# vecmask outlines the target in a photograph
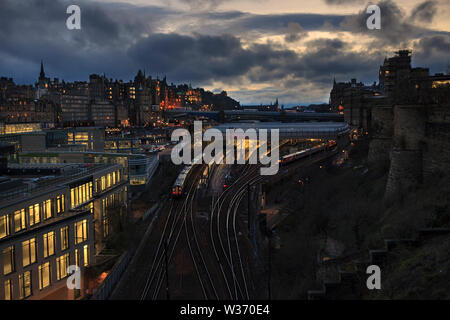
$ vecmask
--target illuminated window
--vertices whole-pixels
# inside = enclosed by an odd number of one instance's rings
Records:
[[[50,262],[47,262],[40,266],[39,267],[39,286],[40,290],[41,290],[50,286],[51,279],[50,272]]]
[[[59,214],[64,212],[65,210],[65,199],[64,195],[63,195],[56,197],[56,213]]]
[[[29,207],[29,225],[32,226],[36,224],[40,223],[40,208],[39,204],[35,204],[35,205]]]
[[[61,251],[63,251],[69,248],[69,227],[67,226],[62,228],[61,229]]]
[[[432,84],[432,88],[436,88],[449,86],[450,84],[450,80],[445,80],[441,81],[434,81]]]
[[[86,268],[89,264],[89,246],[87,245],[86,244],[83,248],[84,267],[85,266]]]
[[[12,281],[9,279],[5,281],[4,284],[5,300],[12,300]]]
[[[14,228],[15,232],[18,232],[22,230],[26,229],[26,216],[25,209],[23,209],[16,211],[14,214]]]
[[[75,265],[79,267],[80,267],[80,253],[78,249],[75,249],[75,254],[74,252],[75,258]]]
[[[111,181],[112,183],[111,174],[110,172],[108,175],[107,173],[107,183],[106,187],[108,188],[111,187]]]
[[[74,208],[79,206],[87,202],[92,199],[92,194],[93,196],[92,189],[93,185],[91,181],[88,183],[84,184],[71,189],[71,207]]]
[[[2,215],[4,216],[0,216],[0,239],[4,238],[10,234],[10,215]]]
[[[102,212],[104,216],[107,212],[107,198],[103,199],[102,200]]]
[[[32,295],[32,289],[31,274],[31,270],[19,275],[19,293],[20,299],[23,299],[28,297]]]
[[[52,216],[52,209],[51,200],[47,200],[43,202],[43,219],[46,220],[51,218]]]
[[[104,218],[103,221],[103,234],[104,238],[108,237],[109,233],[109,220],[108,218]]]
[[[3,274],[6,275],[11,273],[15,271],[15,255],[14,246],[10,246],[2,250],[3,271]]]
[[[55,251],[55,234],[53,231],[46,234],[45,233],[43,237],[44,245],[44,258],[54,255]]]
[[[24,267],[36,262],[36,243],[35,238],[31,239],[23,242],[22,243],[23,264]]]
[[[75,223],[75,244],[79,244],[87,240],[87,220],[83,220]]]
[[[57,280],[60,280],[66,277],[67,275],[67,269],[69,265],[69,255],[68,253],[61,256],[56,259],[57,267]]]

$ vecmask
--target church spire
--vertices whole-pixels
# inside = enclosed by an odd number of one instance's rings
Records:
[[[44,79],[45,78],[45,74],[44,69],[43,60],[41,60],[41,64],[40,75],[40,79]]]

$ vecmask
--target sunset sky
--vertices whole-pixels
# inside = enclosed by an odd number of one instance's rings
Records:
[[[397,49],[408,48],[413,50],[413,65],[430,67],[432,72],[445,72],[450,64],[450,0],[423,1],[417,0],[375,1],[382,9],[382,30],[367,30],[366,25],[368,2],[363,0],[102,0],[95,1],[31,0],[0,0],[0,76],[12,77],[18,83],[34,83],[38,77],[40,60],[44,60],[47,76],[68,80],[87,80],[91,73],[106,74],[108,78],[131,80],[140,68],[153,77],[167,75],[169,83],[187,83],[214,91],[226,90],[229,95],[245,104],[269,103],[278,97],[282,104],[290,105],[327,102],[334,77],[339,81],[347,81],[352,77],[370,84],[377,79],[377,71],[385,56],[391,56]],[[69,31],[65,26],[66,9],[70,3],[81,6],[82,30]]]

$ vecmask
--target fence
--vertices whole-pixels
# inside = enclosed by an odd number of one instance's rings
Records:
[[[107,300],[113,291],[115,286],[120,279],[123,273],[127,267],[130,261],[134,254],[134,250],[129,250],[121,256],[118,262],[114,266],[112,270],[104,280],[99,288],[95,292],[91,298],[91,300]]]

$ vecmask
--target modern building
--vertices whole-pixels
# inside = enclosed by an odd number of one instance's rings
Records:
[[[9,166],[3,173],[6,177],[0,183],[0,287],[0,300],[33,299],[77,299],[84,297],[87,284],[87,271],[103,248],[105,241],[115,228],[111,221],[124,213],[122,211],[127,204],[128,181],[124,177],[122,165],[23,165],[19,166]],[[77,265],[81,270],[81,290],[69,290],[66,285],[70,265]],[[55,176],[41,176],[49,170],[55,171]]]

